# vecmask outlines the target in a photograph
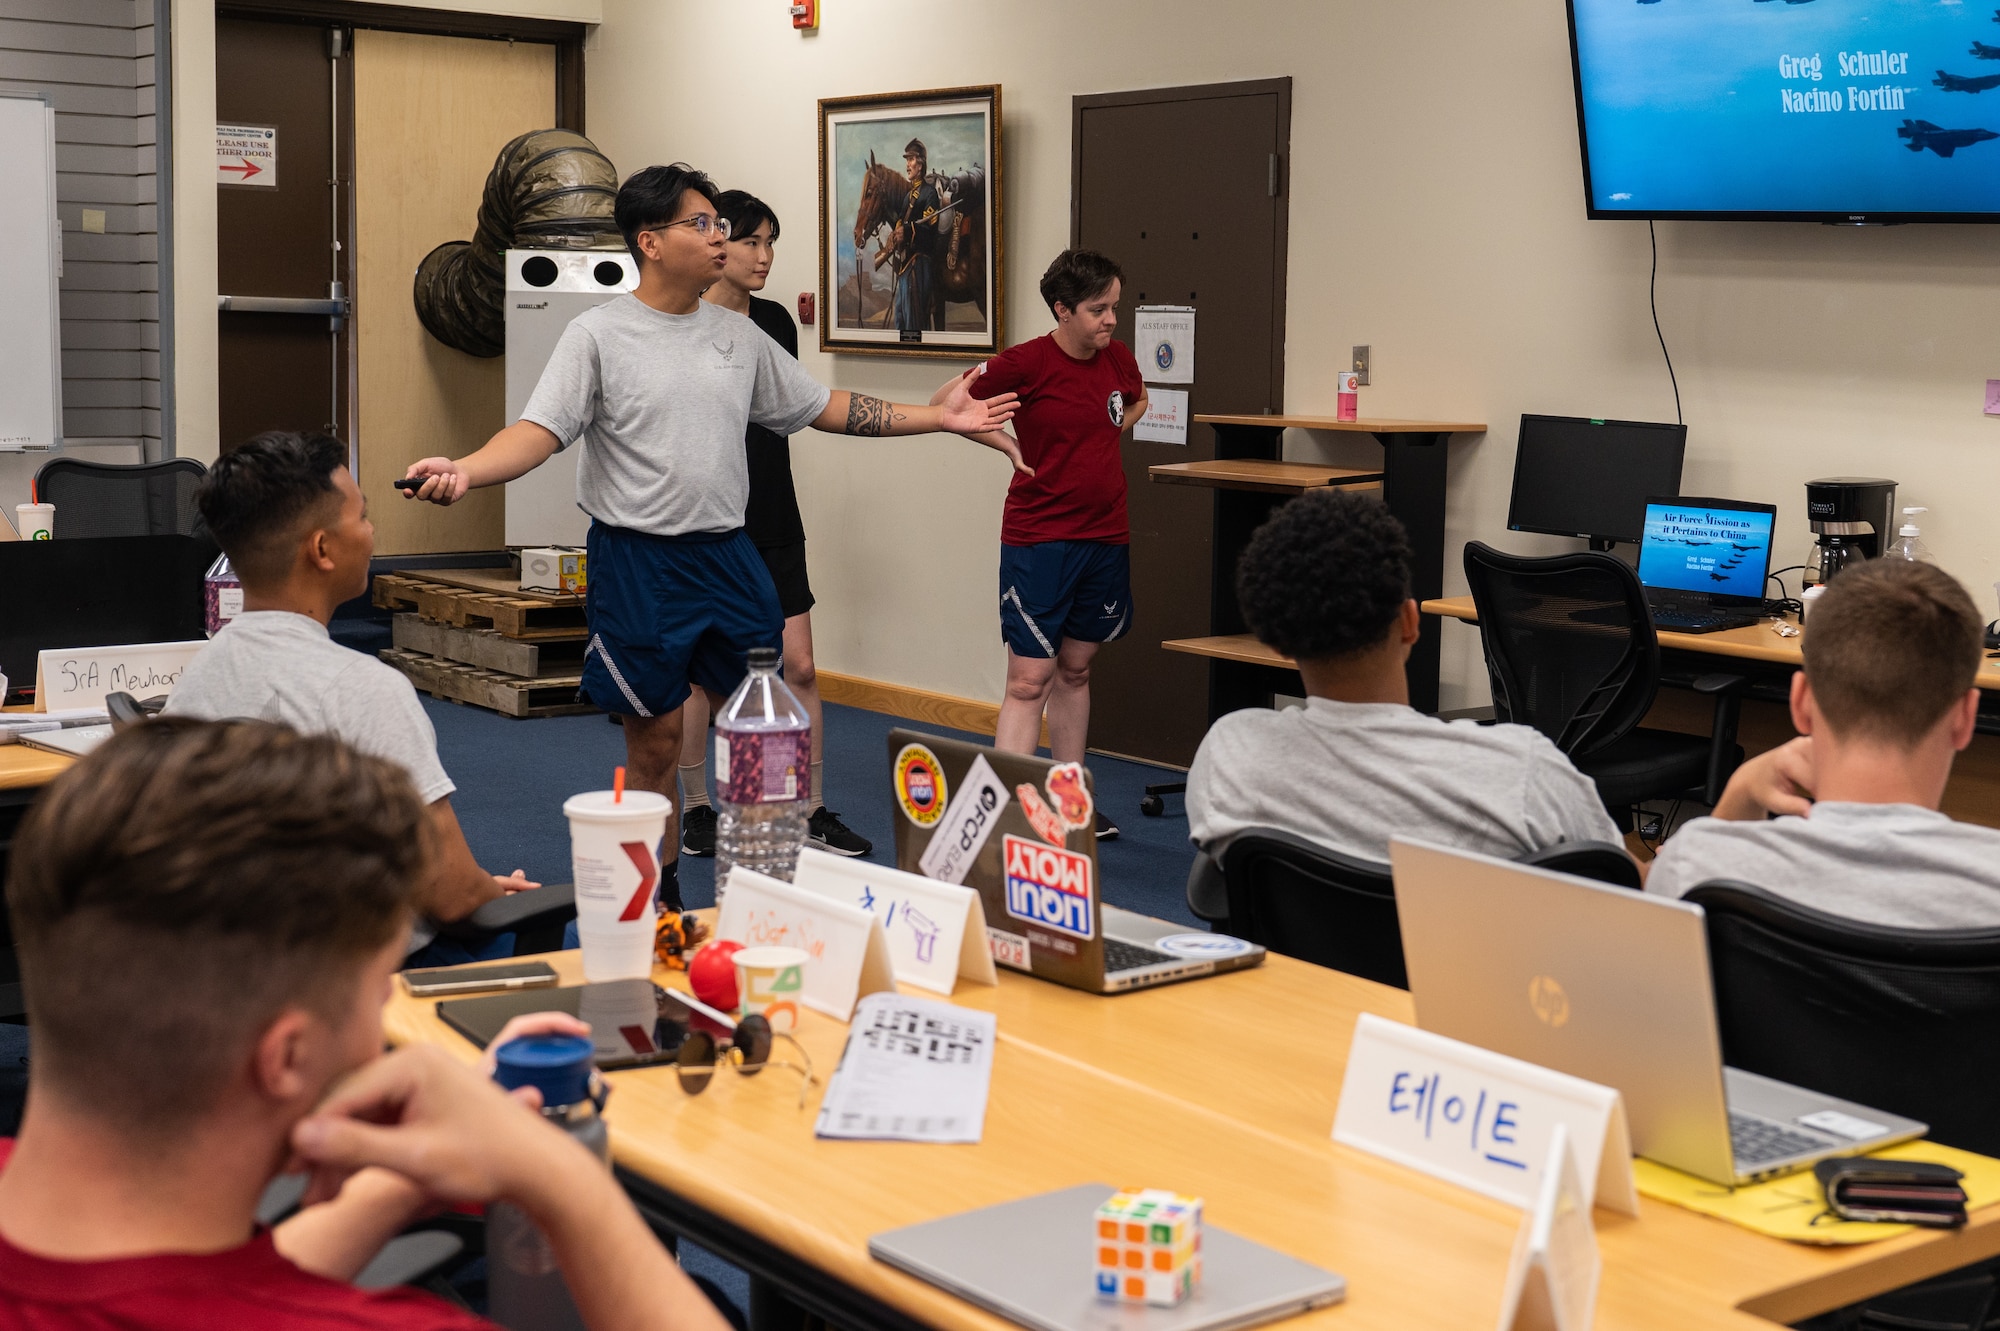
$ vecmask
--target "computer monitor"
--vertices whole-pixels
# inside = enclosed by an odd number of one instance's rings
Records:
[[[1523,414],[1521,420],[1508,522],[1509,530],[1585,538],[1596,548],[1607,549],[1615,542],[1638,542],[1643,534],[1647,498],[1679,493],[1686,436],[1684,425]]]

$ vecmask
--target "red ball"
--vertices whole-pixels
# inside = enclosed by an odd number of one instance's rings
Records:
[[[738,985],[733,957],[744,945],[735,941],[717,940],[706,944],[696,952],[689,965],[690,986],[697,998],[712,1007],[725,1011],[734,1011],[738,1005]]]

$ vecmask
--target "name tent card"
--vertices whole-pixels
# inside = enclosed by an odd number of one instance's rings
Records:
[[[171,692],[186,667],[207,642],[193,641],[42,650],[37,657],[36,711],[76,708],[102,709],[107,693],[126,692],[141,700]]]
[[[978,892],[885,867],[806,848],[800,853],[794,884],[860,907],[881,919],[896,980],[949,996],[959,978],[989,985],[997,984],[997,976],[988,944],[982,903]]]
[[[1363,1013],[1357,1020],[1332,1135],[1335,1140],[1525,1209],[1536,1204],[1554,1130],[1565,1127],[1579,1164],[1583,1192],[1601,1206],[1636,1216],[1637,1204],[1628,1128],[1621,1097],[1615,1090],[1380,1017]]]
[[[894,990],[894,974],[886,939],[878,916],[851,903],[738,866],[731,869],[716,924],[716,937],[750,946],[781,946],[801,948],[812,958],[805,968],[802,1002],[840,1021],[848,1021],[859,999],[873,993]]]
[[[1565,1125],[1558,1124],[1553,1133],[1535,1205],[1525,1214],[1511,1255],[1497,1331],[1590,1331],[1602,1266],[1588,1199],[1579,1180]]]

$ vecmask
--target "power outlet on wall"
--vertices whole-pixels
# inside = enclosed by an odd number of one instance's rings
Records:
[[[1365,345],[1353,346],[1351,368],[1357,375],[1357,381],[1360,386],[1367,386],[1370,382],[1370,347]]]

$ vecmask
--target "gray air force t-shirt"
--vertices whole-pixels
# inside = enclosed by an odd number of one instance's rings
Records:
[[[1592,784],[1545,736],[1527,726],[1440,720],[1399,704],[1352,704],[1314,697],[1302,708],[1242,710],[1218,719],[1204,738],[1189,773],[1186,801],[1192,838],[1205,847],[1248,827],[1285,830],[1346,854],[1386,864],[1390,837],[1402,836],[1507,858],[1567,841],[1623,842]]]
[[[831,394],[748,318],[704,301],[689,315],[664,314],[627,293],[577,316],[563,333],[521,417],[549,429],[565,447],[581,439],[576,501],[588,514],[607,524],[664,536],[742,528],[749,485],[744,433],[752,421],[782,436],[805,428],[824,410]]]
[[[1668,839],[1648,872],[1646,891],[1674,898],[1711,879],[1732,879],[1832,914],[1871,923],[1914,928],[1975,928],[2000,926],[2000,830],[1956,821],[1939,812],[1911,804],[1814,803],[1808,815],[1753,821],[1729,821],[1707,817],[1692,820]]]
[[[407,677],[379,660],[332,642],[325,627],[306,615],[279,611],[260,611],[240,614],[195,656],[170,695],[165,713],[210,720],[249,718],[280,722],[300,732],[331,734],[363,752],[394,762],[407,770],[422,800],[431,804],[456,789],[439,761],[434,730]]]

